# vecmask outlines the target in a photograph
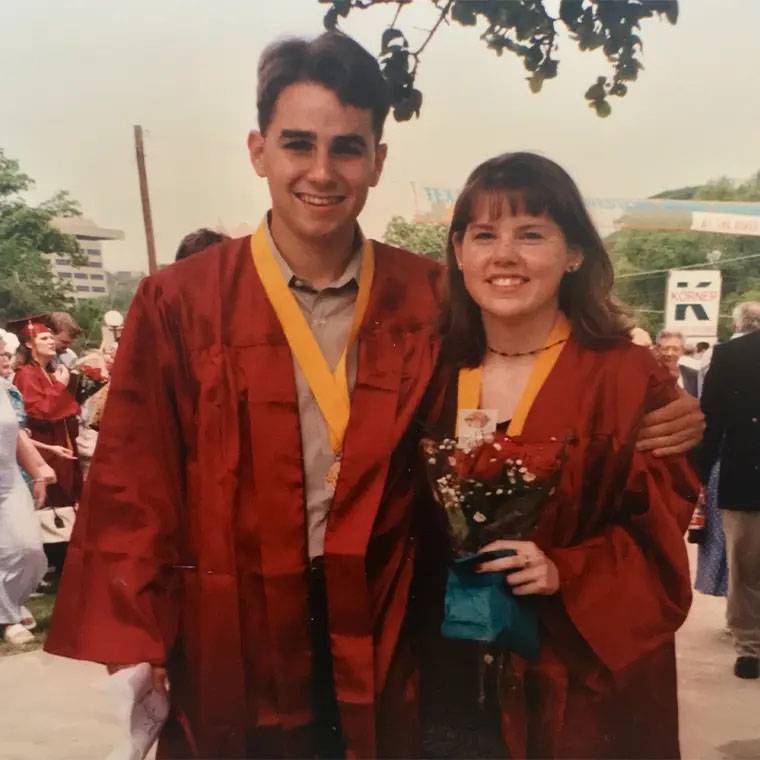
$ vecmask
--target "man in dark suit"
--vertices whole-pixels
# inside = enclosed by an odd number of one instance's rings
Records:
[[[739,678],[757,678],[760,674],[760,518],[760,302],[746,302],[738,305],[734,312],[736,333],[729,342],[715,347],[710,368],[706,375],[701,402],[707,425],[703,442],[697,453],[700,473],[706,485],[712,465],[719,456],[721,460],[718,503],[722,510],[729,568],[727,621],[734,638],[737,654],[734,672]]]

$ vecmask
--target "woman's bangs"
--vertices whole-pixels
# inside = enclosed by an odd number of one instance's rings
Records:
[[[552,216],[551,209],[553,205],[548,193],[538,187],[527,187],[513,188],[507,187],[494,186],[480,188],[471,206],[470,222],[477,218],[485,217],[491,222],[495,221],[504,216]]]

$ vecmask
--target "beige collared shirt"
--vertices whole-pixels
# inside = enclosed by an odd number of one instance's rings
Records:
[[[348,339],[353,318],[361,266],[361,245],[357,247],[343,274],[332,283],[318,290],[296,276],[278,250],[267,227],[268,240],[280,270],[301,309],[330,368],[335,369]],[[328,471],[335,460],[326,423],[313,394],[295,358],[294,365],[302,446],[308,550],[310,558],[322,556],[327,518],[334,490],[325,482]],[[353,393],[357,372],[358,347],[355,341],[347,357],[347,366],[349,391]]]

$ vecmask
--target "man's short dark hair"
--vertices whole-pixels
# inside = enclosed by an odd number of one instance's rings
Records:
[[[353,39],[339,32],[327,32],[311,40],[293,38],[272,44],[260,56],[258,70],[257,107],[260,132],[265,133],[272,119],[277,100],[284,89],[297,82],[313,82],[322,85],[336,94],[342,104],[372,111],[373,130],[379,141],[390,106],[389,91],[376,59]]]
[[[175,261],[179,261],[216,243],[229,239],[227,235],[212,230],[207,228],[200,228],[184,237],[180,243],[175,255]]]
[[[704,341],[700,341],[696,343],[696,347],[695,347],[697,352],[703,352],[709,349],[710,345],[708,342]]]

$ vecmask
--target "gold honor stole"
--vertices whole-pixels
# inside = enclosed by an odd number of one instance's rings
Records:
[[[298,364],[326,422],[336,461],[327,474],[326,481],[333,489],[337,482],[342,446],[350,415],[350,397],[347,370],[347,355],[357,337],[368,306],[375,265],[374,251],[371,240],[364,240],[361,254],[359,287],[349,337],[334,372],[330,368],[298,303],[285,281],[268,242],[266,218],[251,239],[251,251],[254,266],[285,335],[290,350]]]
[[[529,377],[525,388],[516,407],[506,434],[513,437],[521,435],[529,412],[539,392],[555,365],[563,348],[571,333],[571,326],[565,315],[560,313],[544,344],[546,348],[538,357]],[[458,389],[457,420],[460,412],[465,409],[476,409],[480,407],[483,367],[481,365],[474,368],[463,368],[459,370]]]

